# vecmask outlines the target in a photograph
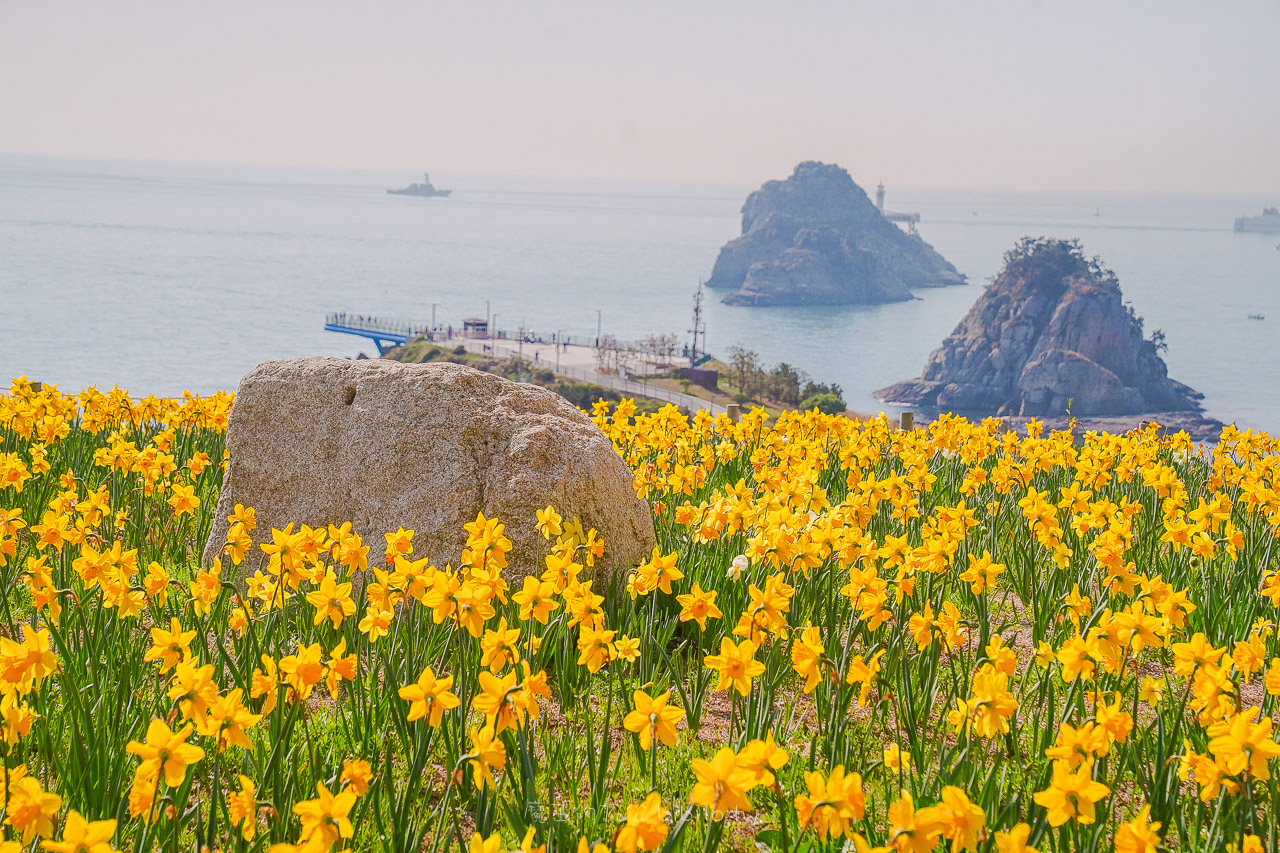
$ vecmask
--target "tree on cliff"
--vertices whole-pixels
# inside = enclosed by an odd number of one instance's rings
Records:
[[[729,377],[737,391],[735,397],[740,402],[762,400],[785,407],[793,407],[805,410],[816,408],[828,414],[838,414],[846,409],[839,384],[815,384],[806,374],[785,362],[781,362],[769,368],[762,365],[756,352],[736,345],[729,348]]]

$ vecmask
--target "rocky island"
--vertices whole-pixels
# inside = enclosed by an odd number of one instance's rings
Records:
[[[1149,339],[1143,336],[1142,320],[1123,301],[1117,277],[1096,259],[1086,259],[1078,242],[1027,237],[1006,254],[1004,267],[953,331],[931,355],[920,378],[907,380],[875,392],[885,402],[965,413],[1016,416],[1123,416],[1180,413],[1169,421],[1221,424],[1185,414],[1199,412],[1203,395],[1169,378],[1162,358],[1163,334],[1157,331]]]
[[[769,181],[748,197],[742,210],[742,234],[722,247],[707,286],[731,291],[722,301],[740,305],[865,304],[911,300],[911,288],[965,284],[964,277],[917,234],[905,232],[888,219],[839,165],[810,161],[799,164],[788,179]]]

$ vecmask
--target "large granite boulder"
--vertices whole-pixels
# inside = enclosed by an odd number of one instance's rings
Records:
[[[722,300],[729,304],[764,305],[797,304],[863,304],[910,300],[911,288],[963,284],[964,277],[916,234],[908,234],[888,220],[841,166],[805,161],[784,181],[769,181],[749,196],[743,208],[742,235],[722,247],[707,286],[733,290]]]
[[[270,530],[291,523],[315,526],[350,522],[376,555],[382,552],[384,534],[403,526],[414,531],[414,556],[428,556],[438,565],[457,562],[466,538],[463,526],[480,512],[503,521],[514,547],[508,556],[510,580],[541,570],[547,545],[535,531],[536,511],[548,505],[598,531],[607,548],[596,569],[623,571],[648,556],[655,542],[651,513],[634,491],[632,473],[600,430],[581,412],[555,393],[450,363],[406,364],[389,361],[310,357],[264,362],[241,379],[226,437],[230,457],[215,521],[204,551],[207,562],[219,553],[228,532],[227,517],[237,503],[256,508],[258,524],[254,544],[270,540]]]
[[[892,403],[970,413],[1033,416],[1070,414],[1088,416],[1198,411],[1202,395],[1169,378],[1156,340],[1144,339],[1141,320],[1124,303],[1116,276],[1094,260],[1087,260],[1076,241],[1024,238],[1006,257],[1006,265],[939,348],[932,352],[920,378],[904,381],[875,392],[879,398]]]

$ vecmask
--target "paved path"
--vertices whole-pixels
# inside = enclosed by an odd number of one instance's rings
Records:
[[[662,388],[643,381],[628,380],[611,373],[602,373],[597,368],[595,348],[586,346],[524,343],[508,340],[495,340],[455,337],[438,343],[448,346],[463,345],[469,352],[504,357],[522,357],[536,366],[549,369],[564,377],[613,389],[627,396],[648,398],[673,403],[688,411],[706,409],[713,415],[726,412],[725,407],[694,396]]]

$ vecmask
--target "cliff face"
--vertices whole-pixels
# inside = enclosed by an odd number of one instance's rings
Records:
[[[1072,415],[1120,415],[1199,410],[1200,393],[1170,379],[1154,341],[1144,339],[1140,320],[1124,305],[1115,275],[1084,258],[1076,242],[1025,239],[1006,255],[1006,265],[940,347],[931,354],[920,379],[905,380],[875,393],[887,402],[966,412],[1030,416],[1063,415],[1070,401]]]
[[[742,235],[722,247],[707,287],[733,290],[723,301],[729,304],[764,305],[799,304],[861,304],[909,300],[911,288],[964,284],[963,276],[917,235],[908,234],[886,219],[844,169],[835,165],[805,161],[784,181],[769,181],[748,197],[743,208]]]

